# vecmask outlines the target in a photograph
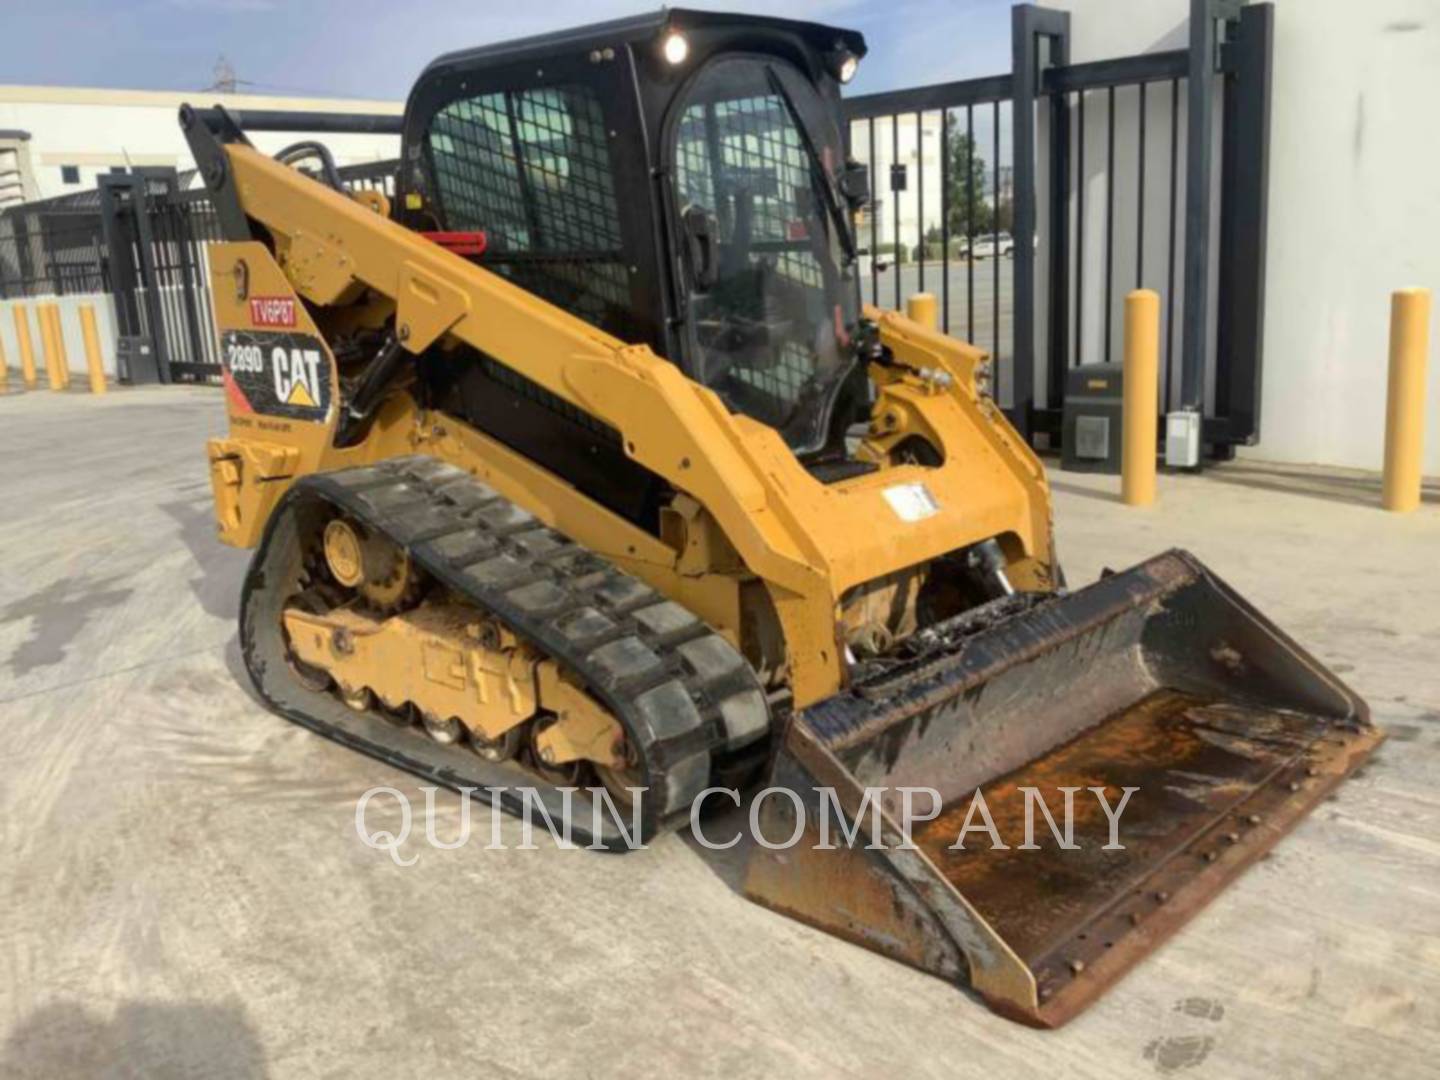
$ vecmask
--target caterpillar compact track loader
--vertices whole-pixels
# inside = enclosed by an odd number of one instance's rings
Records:
[[[1363,702],[1189,555],[1173,551],[1072,593],[1060,587],[1044,468],[986,393],[988,357],[980,350],[859,302],[851,213],[866,197],[865,171],[845,158],[839,87],[866,49],[858,34],[786,20],[676,10],[443,57],[425,70],[408,101],[395,197],[346,189],[323,145],[304,142],[271,159],[249,145],[241,116],[186,107],[180,117],[226,233],[208,256],[231,430],[208,446],[217,520],[224,541],[257,549],[240,604],[243,657],[260,696],[286,717],[432,780],[504,800],[532,785],[583,841],[622,848],[628,812],[647,837],[685,822],[704,789],[763,779],[795,796],[761,801],[767,837],[800,837],[789,850],[754,849],[745,888],[757,902],[975,989],[993,1007],[1032,1024],[1055,1025],[1074,1014],[1308,812],[1379,741]],[[1016,847],[1023,788],[1076,793],[1074,849]],[[954,846],[981,791],[1009,847]],[[816,824],[833,804],[842,827],[877,826],[850,844],[817,844]],[[1091,788],[1115,805],[1133,787],[1116,850]]]

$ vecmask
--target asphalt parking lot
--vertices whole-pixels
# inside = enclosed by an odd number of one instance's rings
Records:
[[[0,827],[0,1074],[7,1077],[130,1076],[881,1076],[1430,1076],[1440,1016],[1440,668],[1440,489],[1408,518],[1376,512],[1373,477],[1248,463],[1162,480],[1159,506],[1138,512],[1119,505],[1114,479],[1055,474],[1059,546],[1073,586],[1171,546],[1188,547],[1364,694],[1391,736],[1374,762],[1090,1011],[1059,1032],[1032,1032],[992,1015],[963,991],[766,911],[737,894],[741,852],[708,852],[683,833],[621,858],[518,843],[518,825],[505,823],[506,850],[416,848],[417,862],[404,868],[356,838],[355,801],[370,787],[391,784],[420,802],[419,782],[272,716],[249,696],[238,670],[234,613],[247,556],[214,540],[202,444],[225,423],[216,389],[155,387],[90,396],[36,392],[0,397]],[[451,837],[461,815],[455,797],[441,796],[441,835]]]

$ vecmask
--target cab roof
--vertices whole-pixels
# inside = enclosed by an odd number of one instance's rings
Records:
[[[713,29],[738,31],[749,30],[798,38],[809,48],[822,55],[838,44],[861,59],[868,50],[862,33],[816,23],[782,18],[680,8],[661,8],[655,12],[591,24],[447,53],[432,61],[422,74],[420,81],[449,68],[464,67],[470,70],[566,53],[655,40],[667,29],[701,31]]]

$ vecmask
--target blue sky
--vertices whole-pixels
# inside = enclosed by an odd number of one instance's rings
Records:
[[[0,38],[7,42],[0,65],[0,82],[155,89],[202,89],[212,81],[216,59],[223,53],[251,92],[402,99],[421,68],[434,56],[453,49],[659,8],[653,0],[241,0],[0,0]],[[871,50],[852,89],[861,93],[998,73],[1009,70],[1010,0],[733,0],[721,3],[694,0],[685,5],[760,12],[844,25],[864,32]]]

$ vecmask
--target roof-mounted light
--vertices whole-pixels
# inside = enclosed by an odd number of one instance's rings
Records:
[[[666,34],[662,44],[662,53],[665,59],[669,64],[678,66],[687,59],[689,52],[689,46],[688,41],[682,33],[672,30]]]
[[[858,69],[859,57],[847,51],[841,54],[836,70],[836,76],[841,84],[847,84],[852,80]]]

